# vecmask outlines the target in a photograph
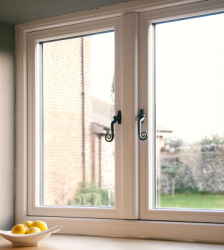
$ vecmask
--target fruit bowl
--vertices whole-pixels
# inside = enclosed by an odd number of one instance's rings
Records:
[[[38,246],[40,242],[49,236],[53,233],[59,232],[63,227],[63,226],[59,225],[61,226],[55,226],[48,229],[44,231],[38,233],[32,234],[21,234],[23,235],[16,234],[12,234],[11,231],[1,231],[0,229],[0,235],[12,243],[13,247],[31,247]]]

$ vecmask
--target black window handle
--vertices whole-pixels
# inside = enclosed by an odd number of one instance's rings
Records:
[[[138,116],[139,119],[138,124],[138,135],[140,140],[146,140],[148,136],[147,133],[148,132],[141,132],[141,123],[143,123],[146,117],[145,113],[144,115],[144,110],[142,109],[141,108],[140,113]]]
[[[120,123],[121,125],[121,111],[118,111],[118,112],[117,116],[114,116],[114,119],[111,123],[111,134],[107,133],[109,134],[106,134],[105,139],[107,142],[112,142],[114,138],[114,125],[117,121],[119,125]]]

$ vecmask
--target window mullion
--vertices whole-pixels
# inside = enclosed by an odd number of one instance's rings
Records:
[[[122,16],[122,82],[123,88],[122,92],[123,98],[122,97],[123,103],[123,115],[122,119],[123,127],[123,166],[124,170],[123,174],[124,200],[123,214],[125,219],[139,219],[139,194],[138,166],[138,148],[137,125],[138,103],[138,13],[129,13]]]

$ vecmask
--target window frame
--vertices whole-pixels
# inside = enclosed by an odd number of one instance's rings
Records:
[[[137,133],[137,120],[138,108],[144,107],[147,116],[148,111],[145,105],[146,97],[147,92],[144,92],[146,73],[141,71],[138,77],[138,67],[141,69],[146,61],[142,58],[137,64],[125,63],[137,61],[138,55],[138,48],[136,48],[138,41],[138,32],[142,32],[142,28],[138,29],[138,13],[149,11],[161,10],[168,7],[180,6],[180,10],[186,7],[190,7],[189,13],[195,13],[197,9],[205,13],[224,11],[224,5],[222,0],[214,0],[202,2],[198,0],[176,0],[172,1],[156,0],[142,0],[103,8],[39,21],[16,26],[16,172],[15,217],[16,223],[22,223],[27,220],[34,220],[41,219],[46,221],[49,227],[62,224],[64,227],[61,232],[65,234],[76,234],[143,238],[177,240],[187,240],[201,242],[209,242],[224,243],[223,237],[224,231],[224,227],[222,223],[199,223],[151,220],[150,222],[143,218],[138,221],[140,208],[140,216],[145,212],[145,201],[142,200],[146,194],[145,183],[146,179],[145,166],[146,157],[145,152],[148,146],[138,142]],[[122,58],[118,68],[122,68],[126,72],[126,76],[121,73],[122,85],[121,91],[123,96],[121,105],[123,112],[123,122],[135,121],[135,125],[131,128],[123,133],[123,141],[127,143],[121,146],[125,149],[122,156],[123,172],[121,177],[123,186],[123,197],[122,218],[118,219],[107,219],[73,218],[55,217],[48,213],[43,216],[28,215],[28,200],[27,194],[28,190],[27,181],[28,176],[27,167],[27,155],[28,147],[27,143],[28,139],[27,135],[28,123],[27,111],[28,103],[28,94],[27,63],[28,53],[27,49],[28,43],[28,34],[33,32],[82,23],[100,20],[105,20],[114,17],[122,17],[121,33],[122,49]],[[132,52],[123,53],[125,50],[125,41],[130,40],[132,45]],[[133,99],[131,103],[133,110],[130,109],[130,94],[124,94],[127,89],[131,92]],[[135,141],[130,145],[136,145],[133,149],[128,144],[131,137]],[[137,82],[141,83],[141,87],[137,94]],[[148,118],[143,125],[143,129],[147,128]],[[130,79],[127,77],[128,71],[133,73]],[[124,32],[126,28],[132,23],[132,29],[128,29]],[[138,161],[138,150],[142,151]],[[139,49],[142,45],[142,41],[139,41]],[[140,176],[141,182],[138,182],[138,173]],[[138,186],[140,186],[140,196],[138,192]],[[139,206],[138,199],[140,198],[140,207]],[[165,14],[160,13],[166,18]],[[141,57],[142,50],[139,52]],[[138,167],[140,165],[140,174]],[[132,188],[127,188],[131,185]]]
[[[139,60],[140,64],[140,73],[139,73],[141,85],[139,85],[139,92],[142,98],[139,97],[139,104],[140,108],[144,108],[147,118],[145,124],[142,125],[144,131],[148,131],[148,139],[147,143],[140,143],[140,164],[141,180],[140,194],[141,206],[140,219],[148,220],[165,221],[203,222],[214,223],[224,223],[224,210],[192,209],[158,208],[154,208],[156,190],[155,177],[155,98],[154,64],[154,24],[169,21],[178,20],[218,13],[220,12],[220,8],[208,9],[209,3],[200,4],[196,3],[185,6],[179,6],[163,10],[156,10],[152,12],[145,12],[140,14],[139,21],[140,32],[139,39],[141,42]],[[146,62],[143,64],[140,62]]]
[[[115,34],[115,40],[116,48],[115,55],[118,66],[120,64],[120,60],[119,56],[121,48],[120,47],[120,18],[113,18],[102,21],[96,21],[89,23],[77,24],[53,29],[34,32],[28,34],[28,65],[27,65],[28,81],[28,162],[28,215],[35,215],[37,216],[49,214],[53,216],[74,217],[110,218],[122,218],[122,212],[121,208],[122,204],[122,192],[118,191],[122,189],[121,185],[122,167],[122,158],[121,154],[122,150],[120,147],[122,138],[122,126],[115,125],[116,133],[115,148],[116,146],[115,157],[115,187],[116,197],[115,207],[106,207],[102,208],[98,207],[90,207],[58,206],[41,205],[41,183],[40,185],[43,167],[43,142],[42,144],[43,133],[42,129],[43,119],[42,109],[43,103],[42,75],[41,73],[43,65],[43,59],[41,55],[42,47],[43,42],[73,37],[114,30]],[[118,67],[115,64],[115,111],[122,109],[117,107],[121,105],[121,78]]]

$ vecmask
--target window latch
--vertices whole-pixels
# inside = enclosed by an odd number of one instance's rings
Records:
[[[146,140],[148,136],[147,133],[148,132],[141,132],[141,123],[143,123],[146,117],[145,113],[144,115],[144,111],[142,108],[140,111],[140,114],[138,114],[139,121],[138,122],[138,135],[140,140]]]
[[[114,125],[117,121],[119,125],[120,123],[121,125],[121,111],[118,111],[118,112],[117,116],[114,116],[114,118],[112,122],[111,123],[111,134],[107,133],[109,134],[106,134],[105,139],[107,142],[112,142],[114,138]]]

